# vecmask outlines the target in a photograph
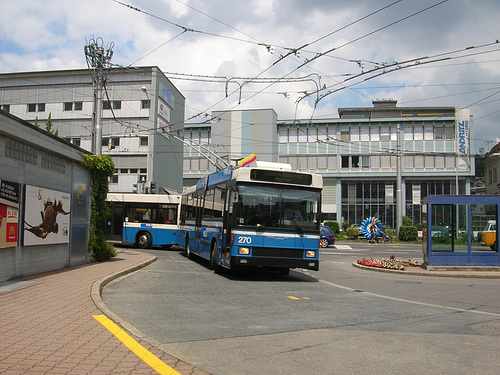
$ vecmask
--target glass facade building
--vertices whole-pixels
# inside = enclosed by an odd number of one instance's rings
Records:
[[[219,141],[216,148],[231,148],[233,160],[254,152],[260,160],[277,161],[290,164],[294,170],[320,173],[324,180],[322,203],[323,219],[358,224],[366,217],[377,217],[389,228],[395,228],[397,217],[397,182],[400,175],[401,186],[402,214],[411,218],[416,226],[426,220],[422,210],[422,198],[431,195],[470,194],[470,178],[475,175],[473,160],[468,151],[464,153],[459,150],[460,138],[465,138],[466,144],[470,145],[470,115],[468,111],[451,107],[398,107],[395,100],[373,101],[373,107],[361,108],[339,108],[339,118],[315,120],[288,120],[261,124],[276,137],[277,149],[273,148],[274,142],[251,138],[247,139],[247,153],[235,148],[231,138],[227,138],[228,143],[224,145]],[[253,127],[259,125],[258,116],[259,110],[223,112],[221,122],[226,121],[236,127]],[[193,155],[195,167],[201,166],[201,160],[194,148],[185,145],[184,183],[187,187],[205,172],[193,169]],[[186,125],[186,137],[202,141],[211,144],[211,124]],[[466,117],[468,131],[465,135],[459,133],[459,116]],[[234,122],[236,112],[239,118],[245,118],[245,113],[251,117],[247,122]],[[252,145],[260,147],[262,154],[257,153]],[[266,151],[262,142],[270,147]]]

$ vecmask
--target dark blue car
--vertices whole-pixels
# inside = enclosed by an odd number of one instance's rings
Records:
[[[321,226],[320,231],[320,247],[324,248],[331,244],[335,244],[335,235],[330,228],[325,226]]]

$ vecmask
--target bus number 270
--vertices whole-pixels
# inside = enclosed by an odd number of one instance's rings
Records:
[[[241,236],[238,239],[238,244],[251,244],[252,240],[252,238],[251,237]]]

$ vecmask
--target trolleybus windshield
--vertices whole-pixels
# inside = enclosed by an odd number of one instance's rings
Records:
[[[299,228],[300,231],[319,231],[319,221],[318,214],[319,210],[320,192],[295,188],[283,187],[274,187],[263,185],[238,185],[238,200],[235,208],[236,226],[254,226],[258,229],[274,228],[287,229],[295,231]]]

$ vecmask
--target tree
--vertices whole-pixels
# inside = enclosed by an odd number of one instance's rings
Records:
[[[51,119],[51,114],[50,112],[47,120],[45,129],[47,132],[56,136],[58,136],[58,130],[57,128],[54,132],[53,127],[53,123]],[[35,121],[35,125],[38,126],[37,122],[38,118]]]
[[[89,246],[89,252],[95,261],[105,261],[116,255],[113,245],[106,242],[106,234],[107,222],[109,214],[109,207],[106,201],[109,185],[109,179],[113,174],[115,170],[114,163],[109,155],[90,155],[84,154],[82,165],[90,170],[91,176],[92,199],[91,208],[90,233]]]

